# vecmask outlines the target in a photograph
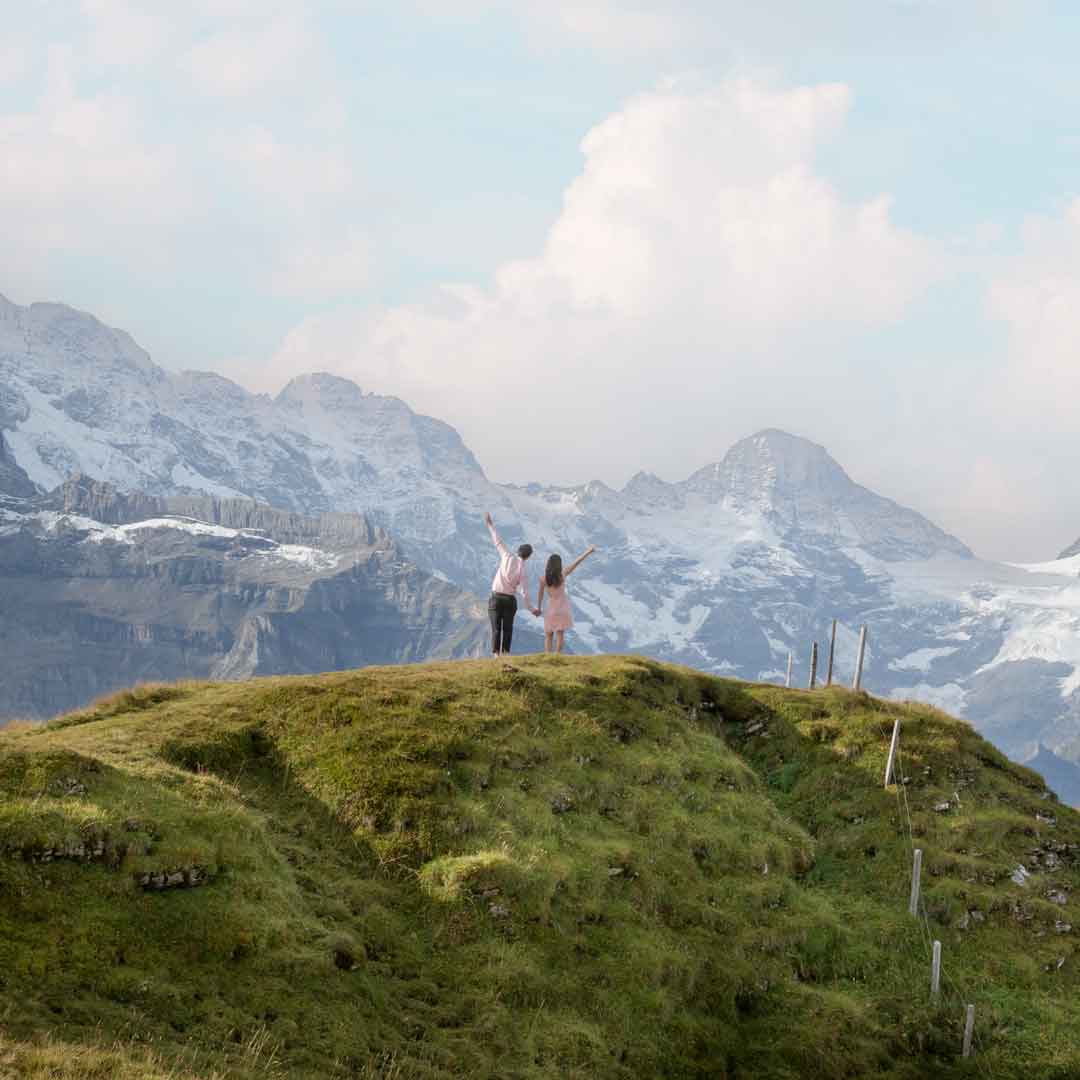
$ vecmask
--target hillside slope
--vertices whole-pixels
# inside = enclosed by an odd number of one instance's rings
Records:
[[[729,682],[641,658],[533,658],[508,664],[486,660],[224,684],[189,684],[133,691],[44,728],[0,734],[0,1068],[25,1076],[752,1077],[1074,1076],[1080,1068],[1080,1012],[1073,890],[1080,884],[1080,814],[1054,802],[1035,773],[1010,763],[966,725],[928,708],[885,703],[841,690],[801,692]],[[906,914],[912,839],[925,850],[925,923]],[[881,787],[891,721],[903,719],[900,787]],[[940,1003],[930,1002],[928,934],[943,941],[946,977]],[[977,1004],[976,1059],[959,1061],[964,1001]]]

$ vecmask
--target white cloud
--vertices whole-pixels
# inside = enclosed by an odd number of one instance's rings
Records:
[[[939,46],[943,42],[998,28],[1031,14],[1027,0],[897,0],[867,4],[866,0],[771,0],[767,3],[748,4],[743,0],[452,0],[412,0],[412,6],[433,17],[473,19],[496,11],[517,17],[540,46],[579,42],[599,51],[634,56],[706,50],[712,56],[776,55],[778,50],[842,43],[881,53],[913,41]]]
[[[80,96],[73,81],[71,51],[57,46],[50,51],[45,90],[33,111],[0,115],[0,145],[5,146],[0,171],[0,219],[4,220],[6,255],[33,265],[51,250],[80,248],[92,250],[111,235],[113,244],[122,244],[125,232],[173,219],[187,200],[172,149],[145,145],[141,136],[141,116],[135,99],[114,92]]]
[[[931,245],[894,225],[885,196],[857,204],[844,201],[812,165],[815,148],[840,128],[851,97],[845,87],[830,84],[782,91],[742,79],[712,89],[673,84],[637,97],[590,132],[582,144],[585,168],[565,193],[563,208],[539,256],[502,265],[489,289],[447,284],[422,303],[351,315],[347,311],[309,319],[289,336],[263,378],[281,380],[299,371],[330,367],[352,376],[368,389],[400,394],[420,408],[454,421],[496,475],[575,479],[617,468],[701,460],[718,429],[736,438],[749,426],[741,401],[761,402],[762,387],[745,385],[772,371],[779,379],[769,393],[783,397],[803,385],[808,354],[813,356],[809,395],[825,404],[843,367],[831,352],[858,328],[893,321],[942,268]]]
[[[82,0],[81,7],[88,24],[86,59],[97,66],[141,68],[153,63],[176,37],[180,29],[177,9],[174,5],[162,6],[156,11],[152,5],[124,0]]]
[[[0,86],[13,83],[22,78],[28,71],[30,67],[30,46],[25,42],[8,39],[0,43]]]
[[[302,241],[287,252],[272,276],[271,288],[279,294],[324,301],[328,297],[358,294],[369,284],[372,266],[371,244],[361,229],[346,230],[346,235],[311,239],[305,245]]]
[[[244,191],[261,226],[260,233],[274,250],[273,262],[268,269],[267,287],[275,294],[315,300],[358,294],[369,284],[373,262],[372,242],[368,230],[358,224],[345,224],[363,217],[363,189],[346,148],[341,144],[298,145],[284,142],[268,130],[257,126],[235,134],[221,133],[210,142],[236,185]]]
[[[996,389],[999,414],[1005,419],[1040,414],[1046,422],[1070,432],[1075,429],[1075,403],[1080,392],[1080,358],[1077,351],[1077,314],[1080,310],[1080,198],[1075,199],[1056,219],[1033,219],[1026,224],[1021,253],[1006,263],[991,283],[987,295],[988,314],[1006,324],[1009,334],[1010,352],[1008,368]]]
[[[227,98],[245,98],[274,87],[296,86],[303,69],[308,66],[317,50],[317,39],[308,26],[301,9],[252,24],[229,25],[191,47],[180,60],[181,69],[189,75],[195,88],[206,95]]]
[[[74,0],[72,15],[51,36],[38,97],[16,110],[0,108],[0,233],[9,265],[20,273],[8,287],[83,302],[82,296],[54,287],[55,271],[71,256],[120,269],[176,269],[198,249],[197,235],[242,235],[242,243],[223,243],[215,259],[272,295],[319,299],[358,292],[369,284],[373,258],[356,171],[357,150],[346,143],[348,114],[330,65],[322,63],[321,46],[300,8],[268,18],[263,7],[234,2],[223,16],[206,0],[181,8],[122,0]],[[195,123],[160,124],[153,110],[178,93],[194,113],[209,106],[198,101],[178,63],[210,94],[221,95]],[[252,108],[251,95],[272,94],[282,85],[298,85],[295,100],[311,123],[291,123],[279,108]],[[0,47],[0,82],[26,74],[25,51],[13,36]],[[199,40],[196,35],[209,24],[212,36]],[[209,114],[217,130],[205,130]]]
[[[327,199],[335,199],[348,195],[357,180],[345,148],[339,144],[300,145],[284,141],[268,128],[256,126],[237,131],[222,131],[211,140],[211,146],[233,175],[254,193],[271,203],[276,213],[285,209],[300,214]]]

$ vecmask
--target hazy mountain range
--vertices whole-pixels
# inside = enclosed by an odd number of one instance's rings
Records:
[[[986,562],[924,517],[860,486],[819,446],[781,431],[760,431],[678,484],[640,472],[619,492],[599,482],[570,487],[494,485],[452,427],[332,375],[293,379],[276,397],[253,394],[217,374],[165,372],[126,335],[59,304],[17,306],[0,298],[0,490],[7,495],[0,524],[0,632],[13,633],[35,610],[107,618],[132,628],[131,646],[95,661],[96,636],[65,628],[46,659],[29,646],[4,663],[6,675],[38,690],[0,701],[0,714],[24,708],[43,714],[145,673],[136,658],[162,651],[163,626],[209,636],[173,649],[159,677],[193,674],[239,675],[483,651],[483,598],[492,571],[491,546],[480,516],[490,508],[507,540],[573,555],[592,542],[603,551],[573,582],[577,650],[636,651],[750,679],[781,680],[792,650],[797,681],[805,681],[811,639],[827,644],[830,621],[840,619],[837,677],[850,679],[859,624],[871,631],[865,684],[876,693],[926,700],[965,716],[1013,757],[1057,761],[1068,778],[1080,753],[1080,547],[1051,562],[1026,566]],[[194,623],[169,598],[192,593],[177,565],[193,558],[213,580]],[[306,652],[295,643],[275,649],[252,628],[269,617],[323,643]],[[97,672],[55,692],[76,658]],[[374,616],[377,595],[396,612],[398,631]],[[348,633],[329,613],[352,603]],[[94,567],[63,579],[69,565],[87,559]],[[190,521],[210,522],[225,533],[198,532]],[[281,547],[323,553],[290,559]],[[118,492],[104,491],[75,476],[111,484]],[[130,588],[121,601],[114,583],[122,578]],[[141,493],[146,499],[124,501],[116,492]],[[285,513],[254,510],[252,501]]]

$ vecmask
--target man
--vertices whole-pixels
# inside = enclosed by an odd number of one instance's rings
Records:
[[[517,591],[522,591],[526,607],[531,610],[533,615],[539,615],[539,610],[532,607],[527,572],[525,564],[533,552],[530,544],[522,544],[514,555],[504,544],[497,533],[491,514],[486,512],[484,519],[500,557],[500,563],[492,584],[492,594],[489,600],[489,614],[492,631],[492,653],[496,656],[510,653],[514,620],[517,608]]]

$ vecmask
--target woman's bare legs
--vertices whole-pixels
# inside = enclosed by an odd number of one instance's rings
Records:
[[[549,631],[545,633],[544,649],[545,653],[551,653],[553,634],[554,633]]]
[[[565,634],[565,631],[561,630],[556,630],[556,654],[561,655],[563,651]]]

